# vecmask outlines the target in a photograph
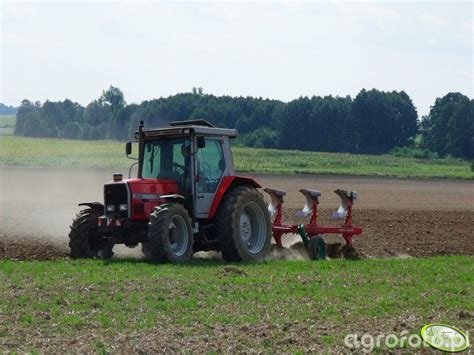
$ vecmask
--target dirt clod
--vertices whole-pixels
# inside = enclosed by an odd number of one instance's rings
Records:
[[[332,259],[341,258],[342,258],[342,243],[328,243],[326,247],[327,249],[327,256]]]
[[[361,259],[361,256],[353,246],[345,245],[341,248],[341,251],[344,259],[352,260],[356,260]]]
[[[460,319],[465,319],[474,318],[474,313],[467,311],[463,310],[459,312],[458,317]]]
[[[237,267],[233,266],[227,266],[223,268],[223,273],[228,275],[232,275],[245,276],[248,274],[243,270]]]

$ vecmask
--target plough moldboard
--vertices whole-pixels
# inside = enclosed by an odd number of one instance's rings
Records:
[[[341,198],[341,204],[337,211],[332,214],[331,219],[336,220],[344,220],[344,224],[337,226],[322,226],[318,224],[320,191],[309,189],[300,189],[299,191],[305,196],[306,200],[304,208],[296,213],[296,217],[310,217],[309,222],[305,224],[300,224],[288,225],[283,223],[283,211],[284,197],[287,191],[269,188],[263,189],[271,198],[269,209],[271,215],[274,219],[272,225],[273,237],[278,247],[283,247],[282,242],[282,236],[285,234],[296,234],[300,235],[310,258],[314,260],[322,259],[326,259],[327,253],[326,244],[322,236],[324,234],[341,234],[347,244],[343,246],[342,253],[344,257],[349,258],[354,255],[354,250],[352,240],[353,236],[362,234],[363,228],[352,225],[353,205],[357,197],[357,192],[338,189],[334,191]]]

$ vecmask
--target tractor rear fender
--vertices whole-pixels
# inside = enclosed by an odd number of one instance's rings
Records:
[[[216,213],[222,199],[227,192],[235,187],[244,185],[249,186],[256,188],[261,188],[262,186],[258,183],[251,177],[239,176],[225,176],[220,183],[213,202],[209,211],[208,219],[212,219]]]
[[[86,206],[102,214],[104,213],[104,206],[102,203],[98,202],[86,202],[78,204],[78,206]]]
[[[193,221],[194,221],[194,211],[192,205],[184,196],[177,194],[171,194],[169,195],[164,195],[160,196],[159,200],[160,204],[172,202],[179,203],[183,205],[185,207]]]

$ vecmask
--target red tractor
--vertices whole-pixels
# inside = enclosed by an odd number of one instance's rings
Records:
[[[138,176],[124,181],[121,174],[115,174],[112,181],[104,185],[104,204],[97,202],[81,203],[86,209],[82,210],[73,222],[69,236],[72,257],[99,258],[111,258],[113,246],[120,243],[133,248],[141,242],[143,253],[156,262],[180,262],[189,260],[196,251],[220,250],[225,261],[260,260],[264,258],[271,242],[272,227],[266,203],[257,189],[261,187],[253,178],[235,175],[229,139],[237,136],[236,130],[217,128],[203,120],[170,123],[170,127],[155,129],[144,129],[142,121],[134,137],[138,142]],[[132,146],[130,142],[126,145],[127,158],[131,153]]]
[[[270,246],[272,235],[278,247],[283,247],[281,237],[285,234],[300,234],[311,259],[326,259],[326,245],[321,236],[325,234],[341,234],[346,242],[345,250],[348,256],[353,251],[352,236],[362,234],[362,228],[352,226],[352,207],[357,195],[356,191],[335,190],[341,199],[341,207],[333,215],[333,219],[346,219],[342,225],[327,227],[318,225],[318,207],[321,194],[318,190],[303,189],[299,190],[306,198],[306,206],[296,216],[311,218],[307,224],[287,225],[282,222],[285,191],[273,189],[264,189],[272,198],[268,207],[258,189],[262,187],[251,178],[235,175],[229,139],[237,136],[236,130],[217,128],[203,120],[172,122],[169,127],[156,129],[144,129],[142,121],[135,135],[138,144],[138,161],[130,168],[129,179],[123,180],[122,174],[114,174],[113,181],[104,185],[104,204],[98,202],[80,203],[87,208],[79,213],[73,222],[69,236],[72,257],[97,258],[111,258],[113,246],[120,243],[133,248],[141,242],[143,254],[157,262],[181,262],[189,260],[195,251],[220,251],[225,261],[251,261],[264,259]],[[138,178],[130,178],[132,167],[138,163]],[[129,141],[126,146],[127,158],[132,153],[132,145]]]

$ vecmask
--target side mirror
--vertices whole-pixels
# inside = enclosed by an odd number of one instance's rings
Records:
[[[127,142],[126,144],[125,151],[127,156],[131,154],[132,152],[132,144],[131,142]]]
[[[197,139],[197,145],[198,149],[206,147],[205,146],[205,138],[202,136],[198,136]]]

